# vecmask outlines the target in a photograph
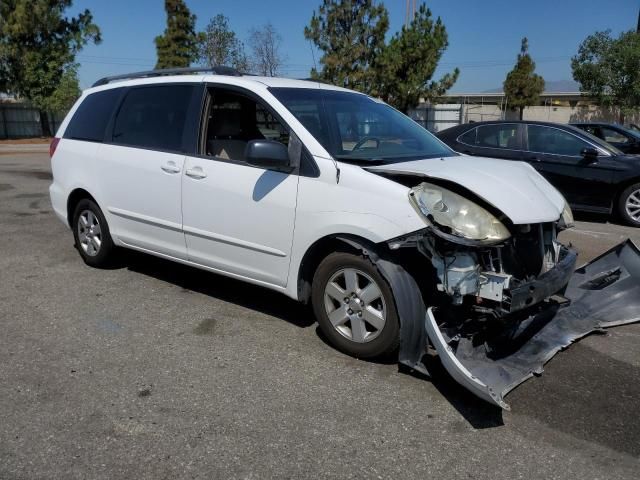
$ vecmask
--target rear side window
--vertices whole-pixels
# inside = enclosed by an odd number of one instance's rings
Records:
[[[127,94],[116,116],[112,137],[112,141],[117,144],[152,149],[175,151],[182,151],[186,117],[194,87],[190,85],[164,85],[148,87],[133,88]]]
[[[64,138],[97,142],[103,142],[105,135],[105,131],[121,93],[122,89],[111,89],[94,93],[87,96],[78,107],[64,133]]]

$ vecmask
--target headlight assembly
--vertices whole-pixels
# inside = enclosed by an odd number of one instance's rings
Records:
[[[422,183],[410,190],[410,201],[418,213],[431,225],[440,230],[444,227],[450,231],[443,232],[454,236],[482,243],[492,243],[505,240],[510,237],[510,233],[504,225],[492,214],[480,206],[464,197],[442,187],[426,183]]]
[[[574,226],[574,220],[573,216],[572,211],[568,203],[565,200],[565,205],[560,219],[560,223],[559,227],[563,229],[570,228]]]

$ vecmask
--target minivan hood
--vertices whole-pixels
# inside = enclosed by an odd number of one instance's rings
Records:
[[[459,156],[419,160],[378,166],[362,167],[369,171],[399,175],[413,175],[449,181],[457,184],[471,191],[505,214],[515,224],[541,223],[557,221],[562,213],[565,203],[564,197],[543,177],[527,163],[514,161],[464,155]]]

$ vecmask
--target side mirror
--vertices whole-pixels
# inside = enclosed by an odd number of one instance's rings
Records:
[[[583,157],[585,161],[589,162],[589,163],[597,161],[598,155],[598,150],[592,147],[589,147],[582,149],[580,153]]]
[[[290,161],[287,146],[277,141],[271,140],[250,140],[245,148],[245,159],[248,164],[270,170],[291,171],[293,168]]]

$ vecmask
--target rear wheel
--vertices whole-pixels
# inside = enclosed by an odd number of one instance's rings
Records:
[[[633,226],[640,227],[640,183],[637,183],[630,186],[622,192],[619,201],[618,209],[621,216],[626,223]]]
[[[399,345],[399,324],[393,295],[389,287],[374,265],[368,260],[360,256],[342,252],[330,254],[322,261],[315,273],[312,286],[312,302],[315,315],[322,331],[333,346],[346,353],[359,358],[368,358],[377,357],[392,352]]]
[[[79,201],[74,211],[72,228],[74,235],[76,248],[86,264],[95,267],[105,267],[109,265],[113,259],[115,247],[111,238],[108,225],[104,216],[101,210],[96,203],[89,199],[84,199]]]

